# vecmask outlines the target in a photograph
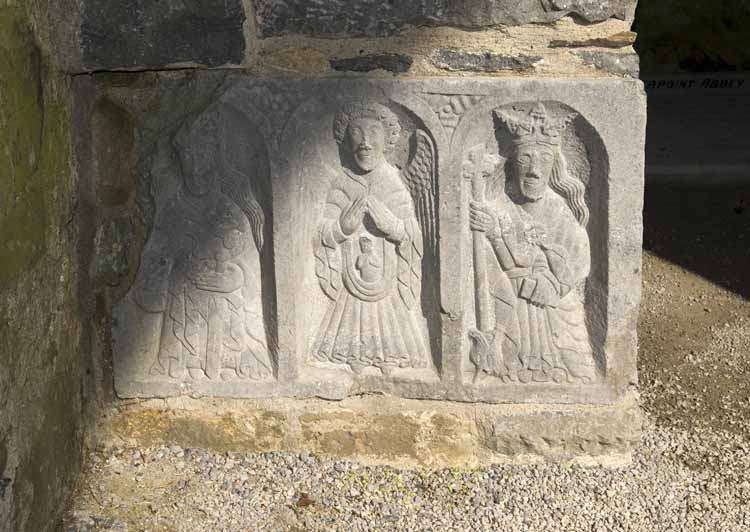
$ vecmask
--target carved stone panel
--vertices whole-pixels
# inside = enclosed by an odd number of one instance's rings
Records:
[[[121,396],[212,395],[247,397],[279,396],[340,398],[359,393],[388,393],[404,397],[478,402],[607,403],[621,397],[635,380],[635,322],[639,300],[644,106],[639,81],[543,81],[462,79],[422,80],[260,80],[238,73],[204,85],[190,81],[176,91],[174,74],[153,85],[137,101],[160,102],[162,109],[176,109],[173,94],[204,104],[170,116],[161,130],[136,104],[130,108],[144,126],[140,166],[149,189],[152,220],[134,284],[115,312],[114,352],[116,389]]]
[[[270,176],[268,152],[263,135],[249,114],[226,97],[184,122],[174,136],[164,132],[159,138],[150,171],[150,190],[154,209],[152,229],[141,255],[140,267],[132,288],[115,309],[115,345],[118,382],[124,373],[137,380],[144,393],[226,391],[231,394],[275,379],[273,309],[272,263],[268,259],[272,250]]]
[[[469,359],[474,369],[474,382],[490,376],[505,383],[547,383],[589,385],[598,379],[594,348],[589,334],[584,306],[586,282],[591,270],[591,247],[587,228],[590,217],[586,186],[591,180],[590,153],[603,158],[607,155],[594,152],[602,146],[571,146],[578,138],[568,131],[578,116],[575,111],[557,102],[532,101],[501,106],[493,110],[495,128],[486,143],[470,148],[465,159],[466,176],[471,180],[470,223],[472,238],[474,284],[474,327],[468,333],[471,343]]]

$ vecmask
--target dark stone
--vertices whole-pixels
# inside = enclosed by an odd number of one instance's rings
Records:
[[[114,2],[107,0],[86,0],[82,18],[81,38],[84,68],[91,70],[102,70],[126,68],[155,68],[182,62],[190,62],[208,66],[217,66],[228,63],[240,63],[244,57],[245,47],[243,24],[246,18],[241,0],[190,0],[179,2],[172,0],[134,0],[127,2]]]
[[[386,70],[395,74],[407,72],[411,67],[414,60],[410,57],[399,54],[373,54],[350,58],[338,59],[331,59],[330,64],[332,69],[340,71],[368,72],[379,69]]]
[[[435,66],[448,70],[457,71],[489,72],[508,71],[523,71],[531,69],[543,58],[537,56],[515,55],[511,56],[486,52],[482,53],[468,52],[452,49],[441,49],[433,56],[432,61]]]
[[[6,490],[11,483],[12,483],[12,479],[8,478],[0,478],[0,500],[4,499],[5,497]]]
[[[91,276],[95,281],[116,287],[128,274],[130,265],[129,259],[130,251],[130,244],[135,238],[135,231],[129,219],[125,217],[120,217],[103,223],[97,230],[94,243],[95,253],[91,267]]]
[[[574,53],[581,58],[585,64],[607,72],[612,74],[637,78],[639,75],[639,59],[637,53],[622,53],[606,51],[586,50],[582,50]]]
[[[554,40],[549,43],[549,48],[571,48],[590,47],[613,48],[622,48],[633,45],[635,42],[637,34],[635,32],[627,31],[611,35],[606,37],[575,41],[567,40]]]
[[[750,9],[747,0],[723,0],[719,2],[697,2],[693,0],[640,1],[634,27],[639,36],[636,47],[640,57],[643,72],[658,74],[685,71],[689,72],[750,71],[750,49],[747,45],[750,25]]]
[[[573,15],[588,22],[597,22],[613,17],[625,20],[632,12],[637,0],[424,0],[419,2],[403,0],[318,0],[314,3],[307,0],[255,0],[255,11],[261,38],[292,34],[303,34],[321,37],[380,37],[396,34],[406,26],[449,26],[469,28],[480,28],[498,25],[514,26],[530,23],[551,23],[567,15]]]

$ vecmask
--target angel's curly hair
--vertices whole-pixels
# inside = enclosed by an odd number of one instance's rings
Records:
[[[334,119],[333,128],[334,137],[339,145],[343,143],[346,136],[346,132],[350,124],[353,120],[365,118],[380,120],[385,130],[385,151],[389,152],[395,147],[400,135],[401,127],[398,118],[394,112],[384,105],[376,103],[353,103],[347,105],[337,112]]]

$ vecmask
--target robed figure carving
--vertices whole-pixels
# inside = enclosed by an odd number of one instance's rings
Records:
[[[561,134],[576,115],[570,114],[554,119],[541,102],[531,109],[505,108],[495,110],[495,115],[510,134],[513,142],[505,185],[489,183],[486,188],[487,198],[476,192],[470,206],[470,225],[475,234],[475,245],[488,247],[484,264],[476,264],[479,291],[477,295],[478,307],[482,307],[484,299],[495,316],[469,333],[472,341],[471,359],[476,368],[476,377],[486,374],[501,378],[506,382],[523,382],[591,383],[596,377],[595,363],[586,324],[581,287],[590,270],[590,246],[586,226],[589,217],[583,182],[569,174],[561,147]],[[477,308],[477,315],[488,315],[487,309]]]
[[[154,228],[144,250],[141,269],[134,287],[134,300],[143,311],[162,315],[158,352],[150,369],[151,375],[183,380],[262,379],[272,377],[272,366],[266,342],[261,296],[260,252],[263,248],[266,216],[256,194],[262,187],[264,153],[245,144],[245,139],[228,133],[247,126],[242,120],[233,130],[230,123],[242,115],[235,109],[222,107],[198,117],[193,123],[183,127],[171,145],[168,141],[160,142],[153,170],[153,189],[156,205]]]
[[[322,290],[332,300],[322,321],[313,348],[313,357],[320,361],[348,365],[356,374],[372,366],[387,374],[397,368],[425,368],[429,360],[423,318],[420,311],[421,262],[427,245],[434,249],[436,236],[434,160],[434,147],[427,134],[417,129],[411,140],[411,160],[402,173],[385,158],[395,147],[401,134],[401,127],[396,114],[384,105],[373,103],[356,103],[345,107],[336,114],[333,127],[341,158],[341,167],[329,170],[334,174],[328,194],[323,221],[320,225],[315,244],[316,272]]]

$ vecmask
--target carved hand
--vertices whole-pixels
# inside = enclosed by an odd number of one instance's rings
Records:
[[[547,235],[546,228],[542,225],[535,224],[532,229],[533,237],[533,244],[538,246],[544,249],[548,247],[547,240]]]
[[[347,236],[349,236],[357,230],[361,224],[367,207],[367,201],[365,197],[361,197],[352,203],[342,212],[339,220],[342,232]]]
[[[399,230],[399,220],[390,210],[386,205],[376,198],[370,197],[368,200],[368,212],[373,221],[378,229],[386,235],[390,237],[394,236]]]
[[[536,282],[536,286],[533,292],[529,298],[529,301],[533,304],[540,307],[553,306],[557,306],[560,298],[559,296],[558,287],[546,276],[540,274],[536,274],[532,277]]]
[[[240,267],[232,263],[224,263],[224,272],[220,273],[213,271],[205,271],[195,275],[192,279],[196,287],[203,290],[225,293],[229,293],[241,288],[244,282],[244,275]]]
[[[479,231],[487,233],[488,237],[499,235],[501,234],[501,230],[498,218],[489,206],[485,203],[481,203],[474,201],[470,201],[470,226],[473,231]]]
[[[161,256],[152,257],[145,262],[144,274],[137,284],[134,293],[135,300],[146,312],[162,312],[166,310],[167,306],[167,289],[168,277],[171,271],[173,263],[168,257]]]

